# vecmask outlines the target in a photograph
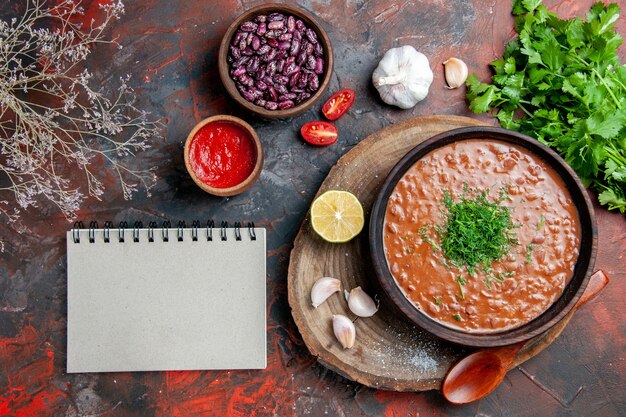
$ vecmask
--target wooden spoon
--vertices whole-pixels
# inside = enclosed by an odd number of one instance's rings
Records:
[[[450,369],[443,383],[442,391],[445,398],[455,404],[464,404],[478,400],[486,396],[500,384],[517,354],[528,341],[502,347],[479,350],[462,359]],[[586,289],[581,297],[571,310],[574,311],[583,304],[602,290],[608,283],[608,277],[601,271],[597,271],[591,277]]]

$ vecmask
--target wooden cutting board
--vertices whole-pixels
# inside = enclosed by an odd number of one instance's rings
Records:
[[[296,238],[291,254],[288,275],[288,295],[293,317],[307,347],[320,363],[346,377],[370,387],[401,391],[420,391],[440,388],[443,378],[452,364],[470,350],[440,340],[408,321],[393,305],[379,286],[371,263],[366,229],[349,243],[333,244],[323,241],[312,229],[307,215]],[[371,207],[380,187],[391,168],[411,149],[423,141],[443,131],[461,127],[482,125],[477,121],[466,117],[450,116],[427,116],[414,118],[378,131],[365,139],[339,159],[322,184],[317,195],[331,189],[347,190],[356,195],[364,206],[367,225]],[[331,322],[333,313],[355,317],[349,311],[343,294],[337,293],[316,309],[311,306],[310,293],[313,283],[323,275],[341,279],[343,290],[360,286],[371,295],[380,300],[380,309],[372,318],[358,318],[355,323],[357,335],[354,348],[344,350],[334,337]],[[516,366],[532,357],[548,346],[562,331],[571,318],[571,314],[548,332],[529,342],[520,353],[511,367]]]

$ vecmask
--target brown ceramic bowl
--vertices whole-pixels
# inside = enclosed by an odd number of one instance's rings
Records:
[[[214,195],[223,197],[237,195],[249,189],[260,175],[263,163],[263,153],[261,141],[253,128],[247,123],[239,118],[227,115],[217,115],[205,119],[198,123],[190,132],[185,143],[184,150],[184,155],[185,165],[189,174],[193,180],[200,188],[209,193]],[[249,175],[240,182],[234,185],[223,188],[212,186],[201,180],[193,169],[193,165],[190,160],[190,148],[193,140],[197,133],[204,128],[210,128],[212,124],[216,125],[218,123],[222,124],[224,123],[233,125],[233,127],[241,132],[244,132],[244,136],[252,143],[255,155],[254,165]]]
[[[382,186],[373,206],[370,219],[369,241],[374,268],[379,282],[394,304],[414,323],[444,340],[458,344],[476,347],[491,347],[507,345],[527,340],[544,332],[568,314],[584,291],[592,271],[597,251],[597,232],[592,204],[582,184],[574,172],[556,153],[533,138],[514,132],[498,128],[480,127],[470,127],[452,130],[438,135],[422,143],[407,153],[391,171]],[[580,221],[581,237],[579,256],[572,277],[559,298],[541,315],[521,326],[494,333],[479,333],[460,330],[446,326],[424,314],[409,300],[390,272],[384,252],[383,227],[388,200],[396,185],[408,169],[420,159],[433,150],[456,141],[462,141],[468,139],[492,139],[521,146],[542,159],[560,175],[576,206]]]
[[[312,15],[302,9],[282,4],[266,4],[250,9],[234,20],[227,30],[221,42],[218,57],[219,74],[229,96],[241,106],[259,116],[269,119],[285,119],[301,114],[313,106],[320,98],[328,86],[332,75],[333,65],[333,53],[331,43],[326,33]],[[310,97],[294,107],[283,110],[270,110],[256,105],[246,100],[237,89],[233,80],[230,75],[229,65],[227,59],[230,44],[233,37],[241,24],[246,21],[251,20],[260,15],[266,15],[276,11],[285,15],[292,15],[302,20],[307,26],[316,32],[318,39],[324,50],[325,69],[320,76],[320,85],[318,90]]]

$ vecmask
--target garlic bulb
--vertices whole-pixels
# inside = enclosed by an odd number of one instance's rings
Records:
[[[333,330],[336,337],[345,350],[346,349],[352,348],[355,342],[356,334],[356,330],[353,322],[349,318],[345,316],[340,314],[332,315]]]
[[[449,89],[457,88],[464,84],[467,78],[468,74],[468,69],[466,64],[462,60],[455,58],[451,58],[443,62],[445,78]]]
[[[360,317],[371,317],[377,312],[378,308],[372,298],[368,294],[364,292],[360,286],[351,290],[347,297],[348,305],[351,311],[356,315]]]
[[[320,305],[331,295],[336,292],[340,291],[340,282],[338,279],[330,277],[324,277],[317,280],[313,285],[311,292],[311,299],[313,307],[317,308]]]
[[[411,46],[403,46],[388,50],[373,73],[372,80],[379,93],[381,98],[385,103],[405,109],[411,108],[426,97],[430,86],[433,80],[433,74],[426,56],[416,50]]]

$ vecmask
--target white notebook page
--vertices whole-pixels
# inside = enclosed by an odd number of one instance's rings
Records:
[[[266,367],[266,261],[265,228],[255,228],[256,240],[251,240],[248,228],[241,228],[241,241],[235,239],[235,228],[225,228],[227,241],[220,240],[220,228],[212,229],[212,241],[207,240],[206,229],[199,228],[197,241],[192,241],[192,229],[183,229],[183,241],[178,241],[176,228],[168,228],[169,242],[162,241],[161,228],[154,229],[154,242],[148,242],[148,229],[138,229],[139,242],[134,242],[132,229],[126,229],[123,243],[118,241],[118,228],[110,231],[110,243],[104,242],[104,230],[96,229],[93,233],[94,242],[90,244],[88,230],[80,230],[80,243],[75,243],[71,230],[67,234],[68,310],[67,341],[67,369],[69,373],[86,372],[225,369],[261,369]]]

